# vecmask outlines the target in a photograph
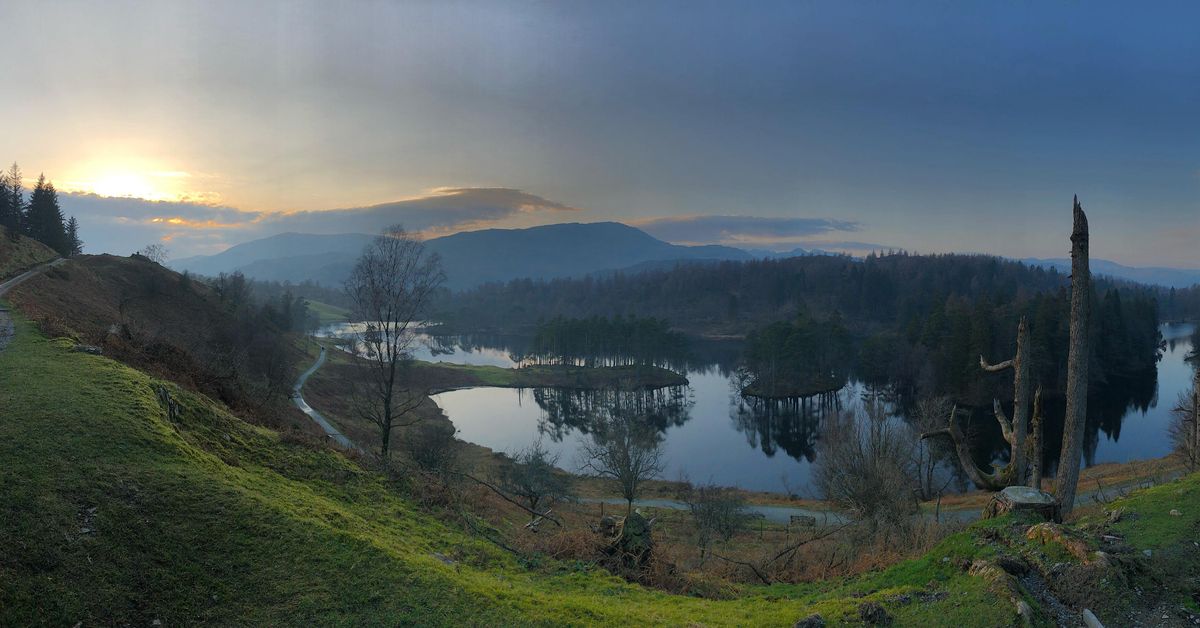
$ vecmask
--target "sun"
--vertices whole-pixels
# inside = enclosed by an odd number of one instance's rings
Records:
[[[85,184],[89,191],[100,196],[113,197],[138,198],[149,200],[170,200],[173,196],[155,185],[151,178],[141,173],[128,171],[118,171],[105,173]]]

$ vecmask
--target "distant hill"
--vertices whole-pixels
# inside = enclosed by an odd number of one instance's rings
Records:
[[[1093,274],[1099,274],[1140,283],[1179,288],[1189,287],[1200,283],[1200,269],[1187,269],[1160,267],[1132,267],[1101,259],[1091,259],[1090,264]],[[1070,273],[1071,259],[1062,258],[1046,259],[1026,258],[1019,261],[1031,266],[1038,266]]]
[[[656,261],[707,260],[750,260],[752,255],[739,249],[721,246],[680,246],[661,241],[634,227],[614,222],[599,223],[567,223],[520,229],[492,229],[461,233],[429,240],[427,246],[442,257],[450,288],[463,289],[489,282],[523,278],[544,279],[579,276]],[[322,235],[287,233],[237,245],[220,254],[179,259],[171,263],[172,268],[208,275],[237,270],[251,277],[261,279],[301,281],[308,279],[332,285],[340,283],[372,236],[364,234]]]
[[[355,233],[329,235],[294,233],[284,233],[236,245],[218,254],[206,256],[197,256],[172,260],[168,265],[176,270],[211,276],[237,270],[255,278],[299,281],[305,279],[322,280],[316,275],[340,272],[325,270],[325,266],[342,264],[357,257],[373,236]]]

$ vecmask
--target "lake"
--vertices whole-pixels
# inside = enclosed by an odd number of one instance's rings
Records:
[[[663,479],[676,479],[684,475],[695,482],[710,482],[755,490],[784,491],[816,498],[810,482],[821,418],[831,412],[855,408],[866,393],[862,385],[852,382],[836,393],[790,402],[750,402],[735,393],[730,380],[730,361],[685,365],[689,386],[655,393],[607,393],[538,389],[479,388],[441,393],[433,397],[457,428],[461,439],[511,454],[539,440],[559,456],[560,468],[579,470],[578,450],[591,415],[613,405],[632,402],[651,408],[648,414],[664,429],[667,466]],[[1095,393],[1089,403],[1089,418],[1084,450],[1084,465],[1158,457],[1168,453],[1167,424],[1180,392],[1190,388],[1192,368],[1183,358],[1190,352],[1193,324],[1162,325],[1161,331],[1166,344],[1155,376]],[[520,340],[510,338],[426,339],[414,353],[419,360],[512,367],[517,363],[511,356],[520,354]],[[979,458],[1001,458],[1006,454],[993,418],[981,412],[977,414],[980,443],[976,448]],[[1046,442],[1050,450],[1047,468],[1053,468],[1061,432],[1061,410],[1048,406]]]

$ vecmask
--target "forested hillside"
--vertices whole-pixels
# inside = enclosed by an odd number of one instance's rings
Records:
[[[1018,321],[1023,315],[1030,321],[1034,343],[1035,376],[1050,389],[1056,389],[1065,375],[1069,278],[1060,273],[988,256],[894,254],[857,260],[839,255],[684,266],[662,271],[549,281],[518,280],[446,296],[440,305],[443,320],[458,330],[524,332],[554,317],[581,318],[596,316],[653,317],[669,321],[675,328],[697,334],[774,339],[757,345],[764,352],[790,352],[800,361],[807,355],[831,353],[837,357],[836,371],[854,368],[863,380],[931,393],[946,393],[983,402],[991,398],[982,383],[987,375],[977,368],[978,357],[1011,355]],[[1091,376],[1094,383],[1142,372],[1155,365],[1159,343],[1157,297],[1152,289],[1097,279],[1093,332],[1097,348]],[[843,336],[822,331],[832,321],[853,340],[845,348]]]

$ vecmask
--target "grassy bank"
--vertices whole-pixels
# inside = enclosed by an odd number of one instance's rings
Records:
[[[535,568],[415,508],[394,485],[333,452],[240,421],[206,398],[166,385],[183,409],[177,421],[168,420],[153,391],[161,382],[109,359],[70,351],[68,342],[43,339],[23,321],[16,340],[0,357],[0,405],[5,411],[0,426],[0,546],[0,625],[163,623],[358,625],[435,624],[614,624],[788,625],[815,611],[832,622],[854,619],[862,601],[881,601],[901,622],[951,621],[961,625],[1010,625],[1012,608],[989,593],[985,581],[967,576],[935,555],[863,579],[806,586],[748,587],[731,600],[705,600],[650,591],[581,565],[539,560]],[[932,588],[946,594],[928,604],[893,603],[891,597]]]
[[[57,257],[57,253],[47,246],[31,238],[21,236],[15,241],[9,239],[6,229],[0,225],[0,280],[20,273],[33,267],[51,260]]]
[[[308,309],[317,315],[319,324],[324,325],[349,321],[350,311],[347,309],[315,300],[307,299],[306,301]]]

